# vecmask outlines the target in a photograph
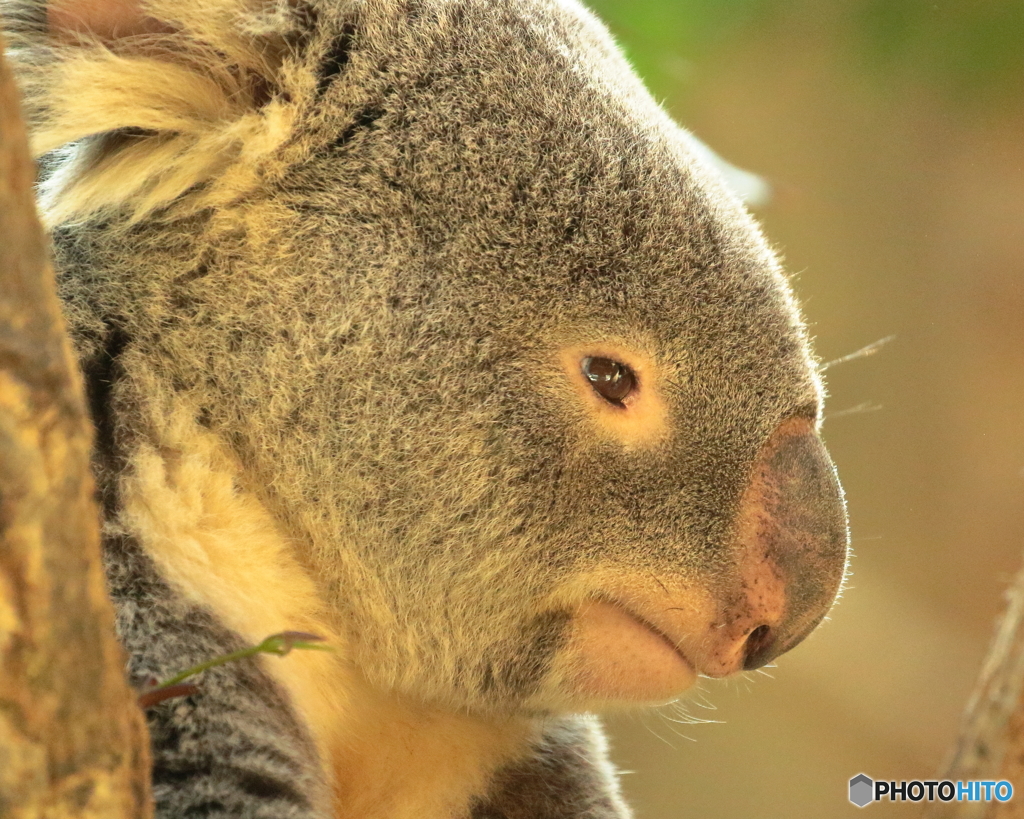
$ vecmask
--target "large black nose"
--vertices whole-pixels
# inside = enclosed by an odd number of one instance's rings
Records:
[[[736,592],[704,644],[701,668],[713,676],[759,668],[799,643],[824,619],[838,592],[845,572],[848,544],[846,508],[833,464],[809,419],[790,419],[779,426],[758,453],[740,503],[733,544],[737,568]]]
[[[848,554],[848,529],[845,503],[835,468],[822,442],[808,420],[793,419],[781,424],[759,453],[740,509],[740,530],[750,542],[739,544],[780,575],[784,597],[781,620],[776,624],[759,624],[748,636],[744,669],[759,668],[802,641],[824,618],[833,603],[844,577]]]

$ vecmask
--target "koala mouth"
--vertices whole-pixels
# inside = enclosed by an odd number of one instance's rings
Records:
[[[574,680],[576,692],[587,698],[610,703],[657,703],[673,700],[695,684],[698,672],[693,664],[666,635],[655,626],[617,603],[603,600],[595,600],[584,605],[575,616],[570,648],[573,658]]]

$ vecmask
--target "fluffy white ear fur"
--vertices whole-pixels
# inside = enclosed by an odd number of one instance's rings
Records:
[[[285,0],[121,0],[109,4],[96,0],[69,0],[48,12],[48,31],[20,36],[14,44],[14,55],[24,66],[25,89],[36,156],[60,149],[70,156],[42,185],[39,208],[50,226],[109,210],[122,211],[134,222],[186,194],[178,205],[184,210],[227,204],[249,190],[259,177],[260,164],[291,136],[299,102],[316,81],[299,70],[293,58],[296,14]]]

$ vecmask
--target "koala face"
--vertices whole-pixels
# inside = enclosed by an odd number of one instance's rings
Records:
[[[283,7],[249,28],[262,60],[279,55],[271,80],[242,81],[262,63],[231,40],[240,68],[224,72],[238,116],[236,144],[218,131],[165,156],[178,163],[158,184],[138,183],[136,212],[108,208],[56,236],[95,271],[66,296],[99,324],[115,319],[132,340],[122,365],[228,445],[240,464],[239,482],[271,510],[318,584],[333,624],[350,638],[354,666],[373,686],[452,707],[488,711],[584,710],[674,698],[700,674],[716,677],[761,666],[802,640],[828,612],[843,577],[847,545],[845,507],[831,462],[819,438],[822,389],[788,285],[756,226],[679,129],[647,95],[599,25],[581,7],[552,0],[368,0]],[[109,169],[160,135],[124,128],[87,146],[49,184],[66,195],[76,174]],[[215,24],[178,28],[182,14],[167,12],[164,23],[139,28],[153,36],[210,36]],[[201,145],[215,146],[203,162],[178,160]],[[194,55],[175,64],[199,72],[209,63]]]
[[[317,126],[322,138],[269,196],[292,212],[285,255],[300,261],[312,322],[292,329],[294,350],[320,345],[340,319],[345,333],[293,390],[298,431],[317,449],[284,470],[289,444],[267,446],[263,430],[280,427],[278,418],[234,430],[316,547],[318,568],[358,647],[359,666],[376,684],[471,707],[587,708],[672,698],[701,674],[717,676],[762,665],[806,636],[831,606],[845,566],[846,529],[842,495],[816,431],[823,396],[799,317],[777,263],[750,219],[699,161],[686,136],[652,104],[591,20],[581,11],[553,26],[544,4],[457,3],[436,7],[437,18],[401,19],[402,36],[374,39],[374,6],[350,25],[344,66],[323,94]],[[297,310],[293,294],[273,309]]]

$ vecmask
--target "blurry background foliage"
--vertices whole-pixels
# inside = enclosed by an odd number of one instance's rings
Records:
[[[953,104],[963,104],[975,99],[1024,93],[1024,2],[989,0],[953,3],[924,0],[853,0],[843,3],[788,0],[595,0],[589,4],[617,35],[629,59],[657,97],[672,104],[685,103],[689,64],[699,62],[723,43],[743,36],[745,30],[776,25],[798,15],[807,24],[850,32],[845,58],[862,68],[865,79],[887,85],[894,73],[910,76],[948,96]]]
[[[829,362],[888,335],[897,337],[878,354],[829,368],[824,433],[848,495],[854,555],[849,586],[829,622],[771,669],[732,681],[704,681],[696,695],[657,714],[623,715],[609,719],[614,755],[639,819],[815,819],[862,815],[847,800],[847,779],[860,772],[884,779],[933,779],[953,743],[1009,578],[1019,569],[1024,548],[1024,0],[586,0],[613,30],[634,66],[673,115],[727,160],[764,176],[774,189],[771,201],[755,210],[771,243],[783,254],[821,359]],[[868,808],[875,819],[920,815],[920,806],[879,804]]]

